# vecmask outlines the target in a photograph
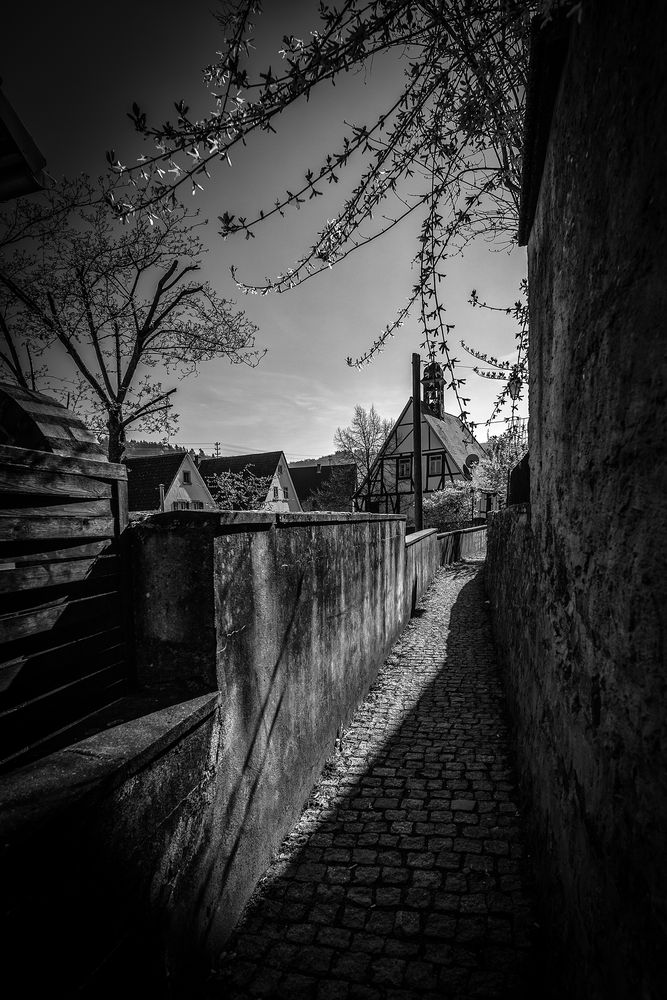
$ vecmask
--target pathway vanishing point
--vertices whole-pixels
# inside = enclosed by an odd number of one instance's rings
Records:
[[[479,562],[442,569],[382,668],[365,702],[360,706],[314,791],[300,820],[262,881],[207,985],[206,1000],[248,1000],[259,996],[299,1000],[501,1000],[540,997],[535,984],[534,917],[501,688]]]

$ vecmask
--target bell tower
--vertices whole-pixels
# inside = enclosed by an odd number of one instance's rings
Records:
[[[445,381],[442,366],[437,362],[433,360],[426,365],[424,371],[424,375],[422,379],[423,391],[423,401],[428,407],[432,414],[438,418],[442,418],[444,413],[444,395]]]

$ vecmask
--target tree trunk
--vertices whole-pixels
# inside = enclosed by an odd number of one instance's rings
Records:
[[[121,462],[123,458],[125,447],[125,430],[122,424],[122,411],[119,409],[109,411],[107,424],[108,430],[108,457],[111,462]]]

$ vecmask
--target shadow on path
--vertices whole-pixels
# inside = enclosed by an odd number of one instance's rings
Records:
[[[535,981],[532,904],[500,679],[495,659],[479,563],[442,569],[414,618],[393,649],[312,794],[304,814],[260,884],[205,990],[208,1000],[249,1000],[252,996],[328,1000],[517,1000],[541,995]]]

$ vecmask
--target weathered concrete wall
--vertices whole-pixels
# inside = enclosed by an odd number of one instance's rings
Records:
[[[405,518],[361,515],[264,515],[239,521],[240,515],[190,518],[174,514],[149,521],[137,529],[137,580],[143,603],[136,620],[139,676],[153,679],[174,663],[186,688],[195,683],[222,692],[223,745],[217,767],[222,777],[213,808],[214,843],[202,858],[194,881],[204,886],[199,912],[211,914],[201,947],[211,940],[220,941],[229,933],[272,853],[297,816],[342,727],[371,684],[379,666],[438,566],[435,531],[405,539]],[[186,587],[174,587],[182,565],[192,567],[181,581]],[[201,615],[213,603],[212,619]]]
[[[441,564],[439,540],[435,529],[425,529],[421,531],[409,534],[406,538],[405,549],[405,557],[406,563],[405,572],[404,605],[402,611],[402,621],[407,621],[415,609],[421,595],[428,588]]]
[[[5,882],[5,911],[16,954],[27,967],[32,943],[23,933],[32,913],[46,914],[50,924],[47,962],[30,967],[30,986],[86,984],[92,998],[116,994],[129,974],[143,976],[148,990],[161,980],[177,996],[192,996],[192,975],[205,970],[233,926],[270,857],[298,815],[336,737],[374,679],[376,671],[440,563],[435,530],[405,538],[405,518],[388,516],[299,514],[227,515],[178,511],[154,517],[134,528],[138,675],[153,697],[173,705],[147,715],[139,702],[133,719],[0,782],[0,796],[12,806],[1,816],[0,831],[15,878]]]
[[[667,309],[667,162],[664,129],[667,106],[667,22],[661,4],[589,1],[572,21],[571,44],[555,112],[529,252],[531,343],[530,427],[531,507],[496,515],[489,532],[488,576],[497,634],[505,660],[525,779],[533,798],[536,839],[550,917],[562,940],[557,995],[653,1000],[664,996],[667,980],[666,900],[667,896],[667,716],[664,643],[665,567],[664,411],[664,319]]]
[[[449,565],[460,560],[471,559],[481,559],[486,555],[487,533],[487,525],[481,525],[475,527],[457,530],[438,534],[438,542],[440,546],[440,565]]]

